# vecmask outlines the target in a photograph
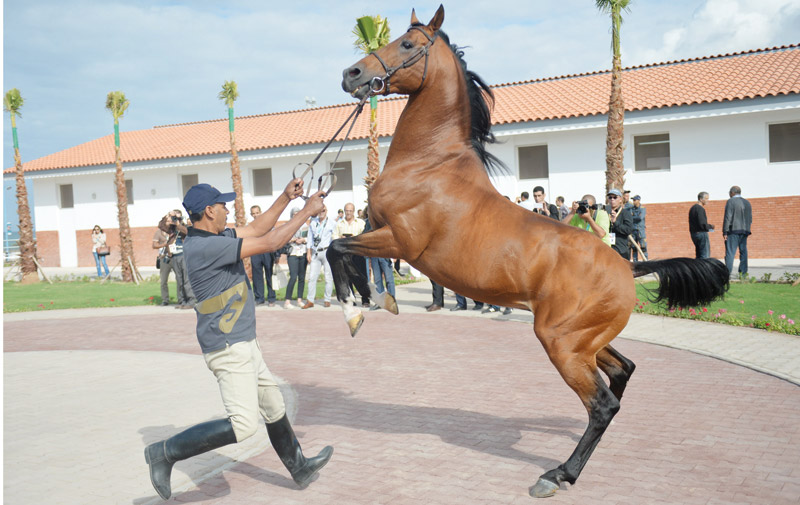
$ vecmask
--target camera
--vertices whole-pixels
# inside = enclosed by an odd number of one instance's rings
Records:
[[[586,213],[590,210],[597,210],[598,206],[595,204],[590,206],[587,200],[583,200],[579,202],[578,203],[578,208],[577,213],[582,215]]]
[[[171,219],[174,222],[180,222],[181,218],[177,216],[172,216]]]

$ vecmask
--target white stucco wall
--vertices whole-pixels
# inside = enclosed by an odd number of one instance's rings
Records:
[[[800,97],[791,96],[736,103],[710,104],[626,114],[625,141],[626,189],[641,195],[646,203],[695,201],[698,191],[708,191],[713,199],[724,199],[731,185],[739,185],[747,198],[800,195],[800,162],[768,163],[768,124],[800,121]],[[498,191],[512,199],[537,185],[543,185],[551,203],[560,194],[569,202],[589,192],[602,199],[604,188],[606,118],[599,116],[509,125],[495,128],[500,143],[489,146],[489,150],[508,165],[512,174],[492,179]],[[59,230],[61,265],[77,264],[74,231],[90,229],[95,223],[105,228],[118,228],[113,166],[33,174],[37,231]],[[181,174],[197,174],[199,181],[212,184],[224,192],[232,191],[229,158],[223,155],[218,157],[125,166],[126,178],[133,181],[135,203],[128,208],[131,227],[153,227],[168,210],[182,208]],[[302,146],[252,153],[240,153],[246,214],[253,203],[268,209],[290,180],[293,167],[300,162],[311,162],[321,146]],[[350,201],[358,208],[365,207],[366,141],[346,145],[338,160],[352,162],[353,190],[333,192],[326,200],[331,215]],[[671,167],[668,171],[635,172],[633,136],[669,132]],[[548,144],[549,179],[518,180],[517,148],[521,146]],[[273,176],[273,195],[253,197],[252,169],[271,167]],[[73,184],[75,209],[58,209],[58,184]],[[337,144],[316,163],[313,186],[316,190],[316,179],[335,158]],[[387,157],[389,139],[381,141],[381,162]],[[296,199],[280,218],[288,220],[291,207],[303,205]],[[235,219],[231,206],[230,223]]]

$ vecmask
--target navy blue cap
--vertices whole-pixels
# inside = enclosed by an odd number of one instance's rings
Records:
[[[202,183],[194,186],[189,189],[184,197],[183,206],[189,214],[202,214],[207,206],[213,205],[217,203],[225,203],[235,200],[235,192],[226,193],[222,193],[218,190],[209,184]]]
[[[632,200],[641,200],[641,199],[640,195],[637,195],[633,197]]]

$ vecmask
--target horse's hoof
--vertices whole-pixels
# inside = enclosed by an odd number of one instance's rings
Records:
[[[395,315],[399,314],[398,304],[397,306],[396,299],[391,295],[387,293],[385,294],[384,309],[390,312]]]
[[[363,323],[364,319],[363,314],[359,312],[356,316],[347,321],[350,331],[351,337],[355,337],[356,334],[360,328]]]
[[[539,478],[536,484],[529,489],[530,496],[537,498],[543,498],[553,496],[559,489],[559,485],[543,478]]]

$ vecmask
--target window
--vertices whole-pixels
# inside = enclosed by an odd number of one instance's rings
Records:
[[[181,176],[181,183],[182,191],[181,196],[185,195],[191,187],[198,184],[199,180],[197,174],[185,174]]]
[[[350,161],[341,161],[330,167],[336,176],[337,180],[336,184],[332,189],[332,191],[353,191],[352,172],[352,165]]]
[[[544,179],[549,177],[548,149],[546,144],[536,146],[526,146],[518,148],[519,179]]]
[[[634,136],[635,166],[635,171],[670,170],[670,144],[669,133],[661,134]]]
[[[271,168],[265,168],[261,169],[252,169],[253,187],[253,196],[271,196],[273,192],[272,177]]]
[[[65,209],[74,207],[73,192],[73,188],[72,184],[65,184],[63,185],[59,185],[59,196],[60,208]]]
[[[126,191],[127,201],[128,205],[132,205],[134,203],[133,192],[133,184],[132,180],[125,180]]]
[[[800,161],[800,122],[791,123],[773,124],[769,125],[769,162]]]

